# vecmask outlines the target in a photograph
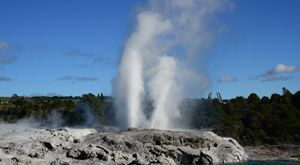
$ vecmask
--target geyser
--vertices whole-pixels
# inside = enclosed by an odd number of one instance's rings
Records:
[[[119,75],[114,81],[114,93],[117,112],[116,117],[120,127],[124,128],[133,127],[148,127],[170,129],[175,126],[173,122],[180,119],[180,114],[179,105],[184,95],[192,94],[188,92],[191,90],[198,95],[209,86],[209,80],[203,70],[199,70],[193,62],[199,60],[198,56],[202,50],[209,48],[214,39],[214,37],[221,32],[223,27],[215,25],[213,29],[209,29],[215,13],[230,7],[235,7],[232,3],[225,1],[177,0],[169,0],[165,1],[153,0],[148,3],[145,7],[140,7],[134,27],[134,30],[125,43],[118,69]],[[148,94],[153,102],[153,109],[152,115],[148,121],[143,110],[142,99]]]

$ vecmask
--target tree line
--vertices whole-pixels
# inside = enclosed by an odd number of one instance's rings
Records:
[[[265,96],[260,98],[254,93],[252,93],[246,98],[240,96],[230,100],[229,102],[225,104],[221,103],[216,99],[211,100],[201,99],[195,107],[190,112],[190,123],[193,128],[210,127],[214,128],[214,132],[219,135],[232,137],[236,139],[241,143],[245,145],[252,145],[269,144],[273,145],[278,144],[300,144],[300,90],[293,94],[285,88],[283,88],[283,94],[281,95],[273,93],[270,98]]]
[[[46,124],[52,122],[58,122],[60,126],[73,126],[84,125],[87,121],[90,113],[93,117],[93,122],[103,125],[114,125],[114,118],[113,103],[111,98],[103,96],[103,94],[95,96],[94,94],[90,93],[88,94],[83,94],[81,98],[76,97],[76,99],[67,97],[59,97],[61,98],[53,97],[44,97],[32,97],[32,98],[21,96],[16,95],[18,94],[13,94],[9,101],[12,105],[0,105],[0,120],[9,123],[14,123],[23,118],[29,117],[33,118],[37,122]],[[53,119],[57,120],[58,121],[53,121]]]

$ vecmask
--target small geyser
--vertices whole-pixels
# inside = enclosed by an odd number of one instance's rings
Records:
[[[195,66],[194,61],[199,61],[200,52],[205,49],[209,48],[215,37],[222,31],[222,27],[219,23],[214,25],[214,28],[210,29],[215,14],[222,10],[234,7],[233,3],[226,1],[212,0],[214,1],[190,0],[166,0],[150,0],[146,6],[138,8],[139,12],[134,26],[134,30],[125,43],[123,53],[121,57],[118,69],[119,75],[114,81],[114,93],[117,112],[116,117],[120,127],[124,128],[133,127],[149,127],[156,128],[171,129],[175,127],[173,122],[180,119],[180,113],[179,106],[182,99],[185,95],[191,96],[191,91],[198,96],[202,92],[209,86],[209,80],[204,71]],[[147,93],[153,101],[153,113],[148,121],[143,110],[142,100]]]

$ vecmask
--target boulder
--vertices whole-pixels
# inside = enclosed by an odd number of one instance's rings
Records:
[[[243,148],[233,139],[229,138],[230,139],[222,140],[220,141],[210,148],[206,148],[201,150],[200,157],[201,158],[199,163],[204,164],[223,163],[231,163],[236,162],[245,161],[248,159],[248,155],[244,152]]]

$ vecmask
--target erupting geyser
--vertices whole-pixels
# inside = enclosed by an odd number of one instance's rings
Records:
[[[123,53],[118,68],[119,74],[114,83],[114,94],[116,98],[117,118],[119,125],[124,128],[133,127],[148,127],[169,129],[174,126],[174,121],[180,119],[179,103],[185,94],[189,93],[189,89],[193,87],[192,91],[198,94],[207,88],[209,84],[209,80],[202,70],[197,70],[196,66],[191,69],[195,60],[199,60],[198,56],[200,51],[209,47],[213,41],[215,35],[222,30],[215,25],[213,30],[208,30],[213,17],[216,12],[229,7],[235,7],[230,3],[225,1],[177,0],[169,0],[165,1],[154,0],[148,2],[147,6],[139,10],[133,32],[125,42]],[[148,121],[143,110],[142,100],[147,93],[153,102],[153,109],[152,115]]]

